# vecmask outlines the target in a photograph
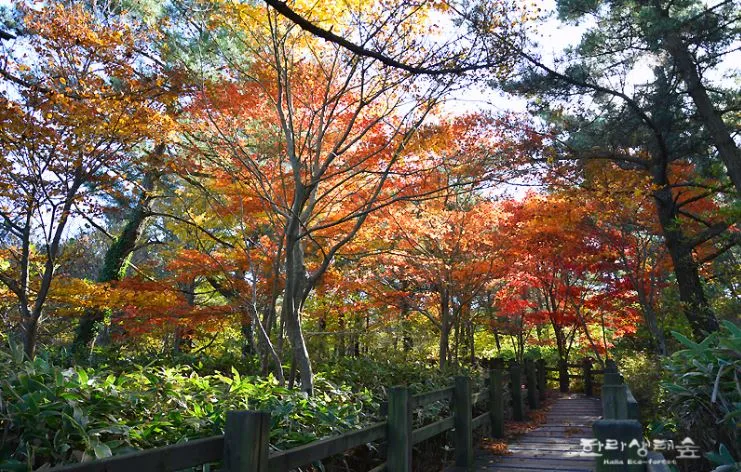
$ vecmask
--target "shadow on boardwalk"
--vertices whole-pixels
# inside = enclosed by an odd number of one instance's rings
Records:
[[[599,398],[589,398],[579,394],[560,394],[560,395],[546,415],[546,422],[535,429],[511,441],[508,447],[508,455],[498,455],[482,450],[476,452],[475,466],[472,470],[491,472],[527,472],[550,471],[573,472],[589,472],[594,470],[595,462],[593,458],[579,456],[582,449],[580,438],[592,438],[592,423],[601,416],[601,406]],[[447,472],[458,472],[459,468],[449,468]]]

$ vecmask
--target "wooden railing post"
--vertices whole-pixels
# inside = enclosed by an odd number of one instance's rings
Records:
[[[593,390],[592,367],[592,361],[588,358],[583,359],[583,369],[584,383],[585,395],[590,397],[593,396]]]
[[[601,391],[602,415],[603,419],[615,419],[615,399],[616,391],[613,384],[603,383]]]
[[[547,379],[546,363],[544,359],[541,358],[537,360],[537,373],[538,387],[539,397],[540,401],[544,401],[546,397]]]
[[[493,438],[500,438],[504,437],[504,407],[503,386],[502,382],[503,378],[503,373],[501,367],[495,365],[495,367],[489,371],[489,405],[491,420],[491,433]]]
[[[454,401],[455,452],[455,462],[457,467],[463,467],[467,468],[473,466],[473,446],[472,413],[471,382],[469,377],[465,376],[456,376],[455,380]]]
[[[511,361],[509,366],[510,376],[513,419],[516,421],[524,421],[524,415],[522,399],[521,384],[521,369],[519,364],[515,360]]]
[[[611,384],[615,385],[624,383],[624,379],[623,379],[622,375],[616,372],[606,372],[603,376],[603,384]]]
[[[603,417],[606,419],[628,419],[627,394],[627,386],[624,384],[605,384],[602,388],[602,395]]]
[[[627,394],[628,386],[624,383],[616,386],[615,406],[616,418],[619,419],[628,419]]]
[[[535,365],[532,359],[525,359],[525,368],[527,384],[527,395],[528,405],[531,410],[537,409],[539,405],[538,389],[537,385],[536,376]]]
[[[388,470],[394,472],[410,472],[412,465],[412,414],[410,406],[410,397],[408,388],[401,386],[397,386],[389,389],[388,402],[388,414],[387,429],[388,447],[387,458]]]
[[[259,411],[227,411],[226,418],[224,444],[224,471],[229,472],[268,472],[268,463],[270,426],[270,413]]]
[[[620,417],[618,412],[622,405],[617,405],[623,401],[624,385],[622,377],[617,371],[613,371],[606,365],[606,371],[603,377],[603,381],[601,397],[604,419],[625,419]]]
[[[569,381],[568,364],[567,360],[560,359],[558,364],[559,372],[559,381],[560,391],[566,394],[569,390]]]

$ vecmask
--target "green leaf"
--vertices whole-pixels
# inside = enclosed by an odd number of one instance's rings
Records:
[[[710,452],[705,454],[706,458],[707,458],[715,465],[731,465],[735,463],[735,461],[728,450],[725,444],[721,443],[718,453],[714,452]]]
[[[104,385],[106,388],[111,386],[115,384],[116,378],[113,374],[109,374],[106,378],[104,382]]]
[[[89,377],[87,373],[84,369],[81,368],[76,370],[80,384],[83,385],[87,385],[89,380]]]
[[[730,331],[732,337],[741,337],[741,327],[735,325],[735,324],[728,320],[721,320],[721,323],[723,327],[729,331]]]
[[[10,346],[11,356],[15,364],[19,364],[23,362],[25,356],[22,345],[18,343],[10,341]]]
[[[240,375],[236,368],[232,366],[231,370],[234,380],[234,381],[236,384],[240,384],[241,382],[241,380]]]
[[[98,443],[94,445],[93,450],[96,458],[99,459],[107,458],[112,456],[112,452],[108,445],[104,443]]]
[[[672,334],[679,342],[693,350],[701,346],[680,333],[675,331],[671,331]]]
[[[739,468],[734,464],[725,464],[727,465],[722,465],[712,470],[711,472],[738,472]]]

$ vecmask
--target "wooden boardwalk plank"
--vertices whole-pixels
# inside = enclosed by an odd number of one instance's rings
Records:
[[[593,472],[595,468],[594,458],[586,457],[580,454],[582,450],[580,438],[592,438],[591,424],[601,416],[601,404],[598,398],[588,398],[578,394],[562,394],[546,414],[546,423],[518,438],[508,446],[508,454],[498,456],[485,451],[477,451],[474,470],[484,472],[543,472],[547,471],[564,472]],[[453,468],[449,472],[457,471],[459,469]]]
[[[508,457],[534,457],[545,458],[562,459],[589,460],[589,458],[584,458],[581,454],[581,449],[563,450],[544,449],[532,450],[534,449],[512,448]]]

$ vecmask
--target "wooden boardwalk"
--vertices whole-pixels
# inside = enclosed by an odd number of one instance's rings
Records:
[[[562,394],[547,413],[547,421],[536,429],[519,437],[508,446],[509,454],[501,456],[494,455],[485,451],[477,451],[474,470],[489,472],[529,472],[548,471],[571,472],[592,472],[595,467],[595,459],[579,456],[582,449],[580,438],[593,438],[591,427],[593,422],[601,417],[601,404],[599,398],[588,398],[582,394]]]

